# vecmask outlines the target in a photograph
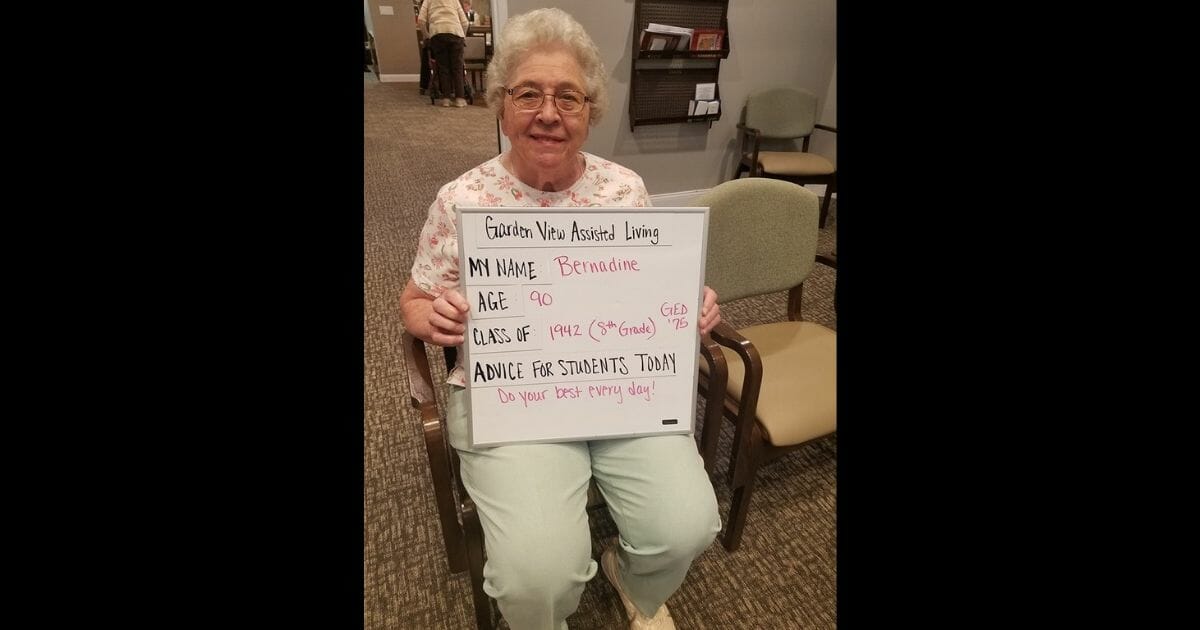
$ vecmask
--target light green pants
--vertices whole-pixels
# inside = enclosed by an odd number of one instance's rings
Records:
[[[598,564],[591,556],[591,536],[585,507],[588,484],[594,476],[620,534],[620,580],[639,609],[650,616],[680,587],[693,560],[711,544],[721,527],[715,494],[692,435],[672,435],[549,444],[524,444],[468,449],[466,389],[450,386],[447,424],[452,445],[459,451],[463,482],[477,507],[484,533],[487,561],[484,570],[484,591],[495,600],[512,630],[563,630],[568,616],[576,610],[586,582],[596,576]]]

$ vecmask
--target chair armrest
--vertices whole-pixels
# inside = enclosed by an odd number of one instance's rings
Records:
[[[449,566],[452,573],[457,573],[466,568],[466,553],[458,518],[459,510],[455,503],[453,483],[457,475],[456,463],[445,428],[443,416],[438,407],[425,342],[404,330],[401,343],[409,382],[412,406],[420,412],[426,451]]]
[[[714,341],[735,351],[743,361],[744,377],[740,402],[737,415],[733,449],[733,466],[745,465],[752,459],[750,454],[754,447],[757,417],[757,400],[761,391],[763,365],[758,351],[753,344],[725,322],[721,322],[710,333]]]
[[[708,367],[707,388],[705,402],[705,413],[701,438],[701,453],[706,472],[711,473],[715,463],[720,430],[724,411],[727,387],[728,369],[725,356],[720,347],[712,338],[710,334],[703,334],[700,339],[700,352]]]
[[[411,404],[415,408],[420,409],[429,404],[436,406],[436,399],[430,367],[424,341],[405,330],[402,334],[402,348],[409,383]]]
[[[402,335],[402,344],[410,390],[410,400],[413,407],[419,411],[431,467],[433,469],[435,486],[440,486],[443,481],[439,479],[439,472],[444,469],[448,470],[451,463],[449,442],[445,427],[443,415],[438,407],[425,342],[406,331]],[[448,477],[445,482],[449,488]]]
[[[758,389],[761,385],[761,377],[762,363],[757,348],[748,340],[726,322],[722,322],[713,328],[709,335],[713,341],[722,346],[728,347],[737,353],[746,367],[742,401],[745,408],[746,393],[753,393],[756,402]],[[749,392],[744,386],[753,386],[754,392]],[[752,377],[758,377],[752,382]]]
[[[756,145],[760,140],[762,133],[759,129],[747,126],[744,122],[740,122],[736,124],[736,128],[743,133],[743,144],[747,138],[751,139]]]
[[[749,176],[754,176],[758,175],[759,165],[759,157],[761,136],[761,132],[758,128],[748,127],[743,121],[736,124],[736,128],[742,132],[742,143],[740,151],[740,159],[744,160],[749,159],[747,164],[750,168]],[[748,142],[752,143],[749,152],[746,148]]]
[[[837,128],[833,127],[819,123],[814,124],[815,129],[819,129],[832,132],[833,133],[837,133]]]

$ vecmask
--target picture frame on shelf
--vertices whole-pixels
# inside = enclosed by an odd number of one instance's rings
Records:
[[[725,34],[725,30],[716,28],[695,28],[691,39],[690,48],[691,51],[721,51]]]
[[[677,34],[670,34],[646,31],[643,32],[640,48],[645,51],[672,51],[676,49],[680,40],[681,36]]]

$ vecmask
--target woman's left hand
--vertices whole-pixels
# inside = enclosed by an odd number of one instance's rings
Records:
[[[703,301],[699,321],[699,331],[701,335],[706,334],[712,330],[721,320],[719,309],[717,302],[717,294],[709,286],[704,286],[703,291]]]

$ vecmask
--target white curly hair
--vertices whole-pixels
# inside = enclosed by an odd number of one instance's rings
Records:
[[[511,73],[530,51],[543,46],[563,46],[572,52],[583,73],[584,90],[590,101],[590,125],[596,125],[608,108],[607,72],[600,55],[599,49],[580,23],[569,14],[559,8],[542,8],[518,15],[508,20],[495,45],[495,53],[487,68],[486,101],[499,119],[502,115],[507,86]]]

